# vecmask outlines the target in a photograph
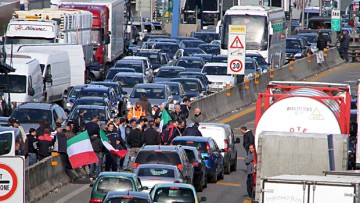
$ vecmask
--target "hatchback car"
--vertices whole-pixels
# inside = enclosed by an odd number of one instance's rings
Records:
[[[101,85],[89,85],[87,86],[82,88],[78,94],[77,93],[77,98],[85,97],[89,97],[93,96],[98,97],[105,97],[109,99],[111,104],[114,108],[118,108],[118,106],[119,100],[114,88]]]
[[[178,74],[185,71],[185,68],[176,66],[163,66],[162,68],[161,66],[156,74],[156,78],[155,76],[154,82],[168,81],[173,78],[177,78]]]
[[[206,44],[202,44],[198,46],[200,47],[199,48],[203,50],[208,54],[215,55],[219,55],[220,53],[220,45]]]
[[[150,193],[150,195],[152,198],[154,202],[162,202],[171,203],[175,202],[190,203],[195,203],[204,202],[206,201],[206,197],[201,197],[199,201],[197,194],[193,186],[188,184],[171,183],[167,183],[165,184],[156,184]]]
[[[106,203],[153,203],[153,202],[149,194],[147,193],[142,192],[126,191],[111,191],[107,193],[103,201],[101,202]]]
[[[260,75],[266,72],[266,71],[263,72],[261,68],[257,62],[256,59],[248,57],[246,57],[245,60],[245,70],[244,77],[248,79],[254,78],[256,74],[258,74]]]
[[[152,68],[154,71],[164,65],[168,64],[169,62],[169,58],[166,53],[161,53],[161,50],[157,49],[158,50],[152,49],[139,49],[136,54],[136,56],[148,57],[152,65]]]
[[[227,64],[225,63],[207,63],[202,70],[202,73],[205,74],[211,83],[209,86],[209,91],[212,92],[216,92],[225,89],[227,84],[231,86],[235,86],[237,84],[238,80],[238,76],[230,74],[227,74]]]
[[[224,177],[224,159],[219,148],[216,143],[214,139],[210,137],[187,136],[179,136],[175,138],[174,138],[171,144],[174,145],[192,146],[197,148],[200,152],[202,157],[203,158],[206,165],[207,171],[207,177],[209,178],[209,182],[216,183],[219,179],[223,179]]]
[[[138,178],[136,174],[129,173],[113,172],[101,172],[94,183],[89,186],[93,188],[92,189],[90,203],[95,203],[102,202],[102,201],[108,192],[113,191],[131,191],[140,192],[144,189],[147,189],[142,187],[140,179]]]
[[[127,108],[128,110],[132,108],[134,104],[138,101],[142,94],[146,94],[148,99],[151,104],[152,105],[156,105],[160,106],[163,103],[173,102],[173,97],[171,93],[169,86],[164,84],[153,83],[151,84],[139,84],[135,85],[128,99]]]
[[[201,81],[197,78],[176,78],[169,81],[174,82],[178,82],[182,84],[186,95],[192,101],[205,96],[207,94],[206,90]]]
[[[209,84],[213,83],[209,81],[207,77],[204,73],[194,72],[182,72],[178,74],[178,77],[181,78],[196,78],[200,79],[200,80],[202,83],[204,87],[206,92],[209,93],[210,93],[209,90]]]
[[[66,104],[67,105],[63,107],[65,111],[70,111],[76,99],[77,94],[78,94],[83,87],[88,86],[86,85],[77,85],[69,87],[67,92],[69,93],[65,96],[67,100]]]
[[[156,42],[152,47],[152,49],[159,49],[162,51],[160,52],[166,53],[168,54],[170,58],[174,58],[173,57],[178,49],[179,49],[179,45],[177,43],[163,42]]]
[[[133,170],[143,164],[163,164],[176,166],[180,171],[184,177],[184,181],[188,182],[192,182],[194,172],[194,168],[187,158],[185,150],[180,146],[172,146],[153,145],[143,146],[140,150],[134,161],[133,166]]]
[[[183,148],[185,151],[190,162],[194,167],[194,173],[193,184],[196,189],[197,192],[202,192],[204,187],[205,189],[207,186],[207,177],[206,166],[204,161],[201,156],[200,152],[197,148],[189,146],[183,146]]]
[[[162,183],[186,183],[191,184],[190,180],[185,180],[185,179],[180,171],[177,167],[172,165],[158,164],[142,164],[136,169],[135,174],[140,178],[142,185],[147,187],[149,191],[147,191],[148,193],[152,189],[155,184]]]
[[[169,86],[172,94],[173,98],[174,99],[172,105],[170,102],[168,107],[170,111],[174,110],[175,105],[180,103],[186,96],[185,92],[181,83],[176,82],[172,82],[169,81],[165,82],[157,82],[160,84],[165,84]]]
[[[192,56],[194,54],[206,54],[204,53],[206,52],[201,49],[197,47],[195,48],[186,48],[180,49],[177,51],[172,59],[173,64],[175,64],[178,59],[184,56]]]
[[[113,67],[109,69],[106,76],[104,81],[112,81],[113,79],[117,73],[123,73],[127,72],[134,73],[136,72],[135,69],[131,68],[121,68]]]
[[[287,62],[305,57],[306,56],[307,48],[303,41],[299,38],[295,37],[290,37],[292,38],[286,38],[286,62]]]
[[[194,54],[193,57],[201,57],[204,61],[206,63],[210,62],[212,58],[213,55],[209,54]]]
[[[186,68],[186,71],[199,72],[201,72],[201,70],[205,64],[205,60],[200,57],[180,57],[175,64],[175,66],[178,66]]]
[[[108,98],[100,97],[82,97],[78,99],[77,99],[74,104],[70,112],[77,106],[80,105],[90,105],[105,106],[112,111],[111,112],[112,116],[117,116],[117,108],[114,108],[111,104]]]
[[[55,129],[57,119],[62,118],[64,122],[67,118],[65,111],[58,105],[57,104],[41,103],[25,103],[18,105],[12,113],[10,117],[15,119],[19,121],[23,127],[26,133],[27,132],[28,132],[30,128],[35,128],[36,130],[39,126],[39,122],[46,120],[50,127],[54,129]]]
[[[74,121],[78,118],[79,114],[79,110],[82,109],[85,111],[84,118],[84,119],[86,123],[91,121],[91,117],[95,115],[98,115],[98,120],[99,120],[101,124],[106,124],[109,119],[112,118],[111,115],[111,111],[106,106],[88,105],[77,105],[72,111],[69,115],[68,121]]]
[[[122,59],[123,60],[142,60],[144,62],[145,68],[145,73],[144,73],[149,82],[152,82],[154,77],[153,68],[152,70],[152,65],[148,57],[138,56],[127,56]]]
[[[269,65],[261,54],[246,54],[246,58],[247,57],[255,59],[258,64],[264,73],[270,70],[269,67]]]
[[[235,145],[235,144],[240,143],[240,138],[235,138],[233,131],[230,126],[231,125],[226,124],[210,123],[201,123],[199,127],[200,132],[201,132],[204,137],[209,137],[213,138],[216,142],[221,151],[224,158],[224,166],[225,174],[230,174],[230,171],[236,171],[237,163],[237,151]]]
[[[133,88],[136,84],[140,84],[147,83],[147,81],[143,73],[119,73],[117,74],[116,74],[113,80],[113,82],[117,82],[120,83],[123,89],[127,94],[126,93],[127,98],[131,93],[133,89]]]

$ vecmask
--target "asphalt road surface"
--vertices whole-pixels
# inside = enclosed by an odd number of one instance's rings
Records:
[[[246,178],[245,165],[243,161],[245,155],[245,151],[242,146],[242,140],[241,143],[237,145],[238,155],[238,162],[237,171],[225,176],[224,180],[222,180],[215,184],[208,184],[208,187],[202,192],[197,194],[200,197],[204,196],[207,198],[207,202],[212,203],[224,202],[233,203],[244,202],[246,199]],[[91,190],[88,180],[80,180],[78,181],[67,185],[50,194],[38,203],[72,203],[89,202]],[[353,95],[356,95],[357,89],[356,85],[357,81],[360,77],[360,64],[350,63],[352,64],[345,64],[339,67],[322,73],[312,77],[307,80],[308,81],[330,82],[337,83],[345,83],[349,84]],[[235,111],[230,114],[216,120],[215,122],[230,124],[236,135],[242,138],[239,128],[244,125],[252,130],[254,129],[255,105],[248,106],[249,107]]]

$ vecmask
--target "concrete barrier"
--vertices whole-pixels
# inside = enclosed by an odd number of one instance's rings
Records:
[[[257,80],[260,83],[256,84],[254,78],[247,83],[243,83],[228,90],[224,90],[193,102],[190,114],[192,117],[195,108],[200,108],[203,116],[203,121],[210,121],[229,113],[236,109],[248,106],[256,101],[259,93],[264,91],[270,81],[293,81],[302,80],[315,75],[323,71],[336,67],[344,62],[341,58],[336,48],[331,48],[326,53],[325,62],[317,65],[316,55],[312,55],[311,57],[297,60],[292,64],[288,64],[279,69],[275,69],[273,73],[274,77],[270,79],[270,71],[260,76]],[[230,96],[226,96],[227,91],[230,91]],[[244,88],[248,85],[248,89]],[[290,68],[292,66],[292,71]]]

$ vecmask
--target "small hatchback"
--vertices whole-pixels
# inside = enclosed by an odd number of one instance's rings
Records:
[[[100,173],[96,180],[94,184],[89,184],[92,189],[90,203],[95,203],[102,202],[102,201],[108,192],[113,191],[131,191],[140,192],[144,189],[148,189],[142,187],[141,182],[137,175],[132,173],[110,172],[103,172],[101,173]]]
[[[153,202],[149,194],[143,192],[125,191],[110,191],[112,192],[108,192],[103,201],[103,203],[153,203]]]
[[[206,197],[201,197],[199,201],[195,190],[193,186],[192,185],[175,183],[168,183],[166,184],[156,184],[150,194],[154,202],[160,202],[173,203],[177,202],[188,203],[195,203],[204,202],[206,201]]]

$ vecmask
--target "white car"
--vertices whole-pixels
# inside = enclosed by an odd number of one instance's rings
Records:
[[[211,84],[209,84],[209,91],[211,92],[215,92],[220,91],[226,88],[227,83],[231,86],[235,86],[237,83],[237,79],[236,75],[233,75],[227,74],[227,64],[225,63],[208,63],[206,64],[205,64],[201,72],[205,74],[206,74],[207,77]]]

